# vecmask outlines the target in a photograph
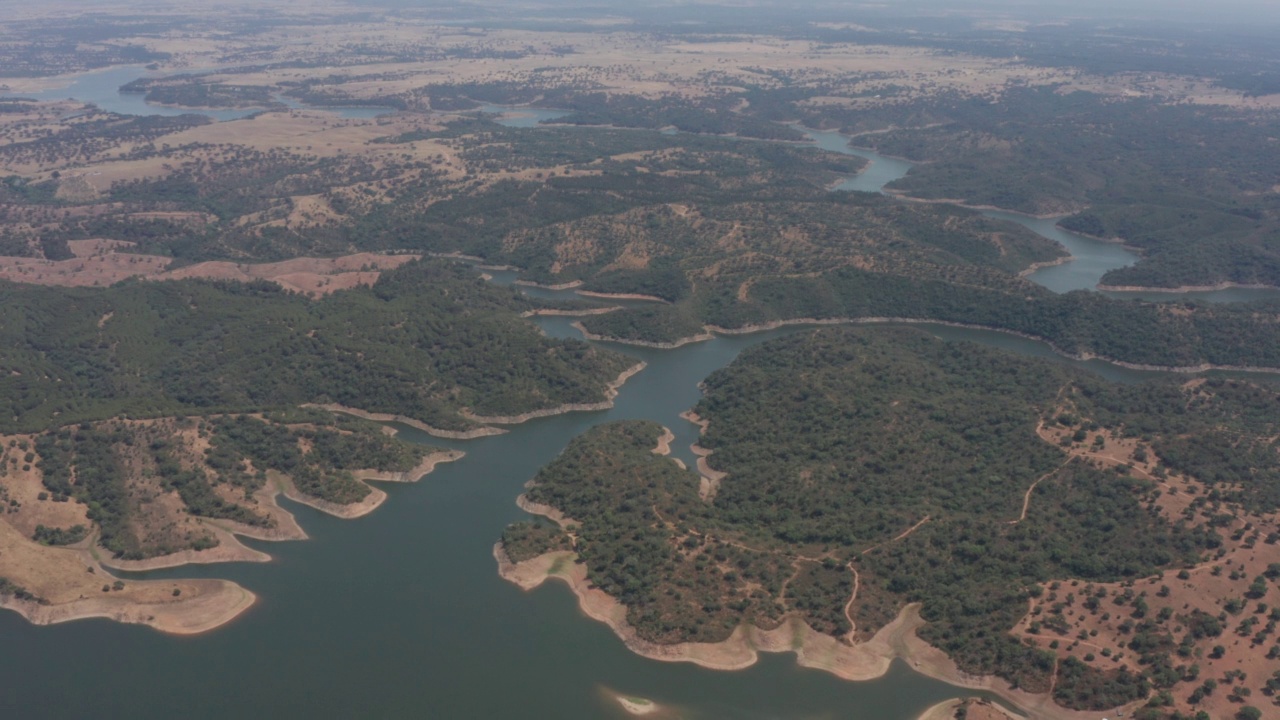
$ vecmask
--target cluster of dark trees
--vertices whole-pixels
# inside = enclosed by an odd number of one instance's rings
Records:
[[[289,475],[301,493],[339,504],[350,504],[362,500],[370,491],[368,486],[353,477],[351,470],[409,471],[431,448],[385,436],[377,425],[345,417],[337,418],[314,417],[320,424],[287,425],[243,415],[213,419],[210,441],[210,464],[228,468],[243,475],[246,460],[250,461],[257,472],[254,481],[260,485],[266,471],[273,470]],[[301,442],[305,442],[309,450],[303,453]]]
[[[1083,92],[1066,94],[1045,88],[1006,91],[997,106],[980,99],[930,98],[913,107],[897,107],[902,124],[909,125],[908,114],[929,114],[931,127],[863,135],[857,139],[884,153],[931,161],[919,165],[892,187],[921,198],[953,198],[1025,212],[1071,214],[1061,222],[1067,229],[1104,238],[1117,238],[1144,251],[1144,259],[1133,266],[1110,271],[1102,280],[1107,285],[1171,287],[1225,283],[1280,285],[1280,245],[1276,242],[1280,203],[1273,189],[1279,182],[1280,151],[1270,139],[1278,130],[1274,118],[1209,107],[1169,104],[1160,99],[1117,100]]]
[[[780,320],[890,318],[959,323],[1005,330],[1047,341],[1064,353],[1078,356],[1094,355],[1138,365],[1185,367],[1203,365],[1258,367],[1280,367],[1280,327],[1274,322],[1275,302],[1221,305],[1163,304],[1111,299],[1094,292],[1079,291],[1059,295],[1028,284],[1022,288],[985,288],[938,279],[922,279],[844,267],[813,277],[766,277],[754,282],[746,302],[737,297],[738,283],[704,283],[688,301],[700,322],[731,329]],[[689,313],[688,309],[676,307],[660,311],[631,309],[584,319],[583,324],[593,333],[623,339],[670,340],[675,338],[654,337],[652,328],[636,338],[634,328],[647,324],[631,316],[636,313]]]
[[[1131,645],[1145,670],[1135,673],[1076,661],[1056,665],[1052,655],[1019,642],[1008,632],[1026,612],[1028,598],[1053,579],[1112,582],[1144,578],[1163,568],[1196,561],[1223,542],[1212,523],[1199,523],[1232,501],[1273,509],[1277,389],[1227,378],[1189,385],[1171,380],[1120,386],[1056,363],[960,342],[948,343],[908,328],[833,328],[790,335],[747,350],[731,366],[708,377],[696,412],[711,423],[700,443],[714,451],[709,464],[728,475],[710,503],[697,499],[697,476],[650,452],[662,429],[649,422],[599,426],[576,440],[535,478],[528,496],[573,518],[577,552],[593,582],[628,606],[628,619],[645,638],[660,642],[723,639],[739,621],[771,626],[790,613],[837,637],[850,629],[843,613],[853,586],[848,564],[860,575],[854,619],[863,638],[894,618],[906,602],[920,602],[928,623],[919,633],[971,673],[999,675],[1032,692],[1053,689],[1059,703],[1076,708],[1111,708],[1180,682],[1185,672],[1172,662],[1176,643],[1163,641],[1166,616],[1135,627]],[[1065,402],[1096,424],[1147,438],[1163,457],[1165,442],[1187,447],[1168,469],[1207,474],[1224,489],[1186,518],[1172,523],[1150,508],[1156,486],[1118,469],[1103,470],[1068,456],[1036,435],[1036,425]],[[513,526],[504,537],[515,560],[570,546],[560,529],[537,523]],[[1248,468],[1221,450],[1209,427],[1261,448]],[[1024,493],[1038,480],[1033,499],[1024,509]]]
[[[547,339],[516,313],[531,306],[513,290],[489,286],[462,267],[446,262],[419,262],[385,273],[377,284],[312,301],[265,282],[129,282],[106,290],[0,287],[0,336],[4,337],[0,356],[3,429],[32,431],[69,423],[128,415],[133,417],[256,411],[286,408],[308,403],[335,403],[412,417],[444,428],[465,429],[471,425],[456,413],[465,406],[480,415],[510,415],[572,403],[598,402],[605,385],[631,363],[626,357],[578,341]]]

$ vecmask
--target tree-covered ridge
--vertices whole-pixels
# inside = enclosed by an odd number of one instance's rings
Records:
[[[51,426],[121,416],[143,417],[284,409],[307,403],[338,403],[369,411],[402,415],[444,428],[465,429],[470,425],[456,413],[465,407],[480,415],[511,415],[572,403],[599,402],[608,383],[630,364],[625,357],[578,342],[547,339],[515,312],[530,307],[515,291],[490,286],[462,267],[423,261],[386,273],[374,287],[350,290],[313,302],[268,283],[165,282],[127,283],[103,290],[6,287],[0,290],[0,396],[8,405],[0,414],[0,429],[41,430]]]
[[[103,237],[138,241],[142,250],[190,260],[245,258],[267,260],[318,254],[344,254],[356,249],[412,248],[479,255],[498,262],[499,242],[507,232],[658,203],[720,198],[728,193],[740,199],[811,194],[864,166],[861,159],[801,145],[735,141],[722,138],[610,129],[511,128],[471,117],[451,118],[441,127],[438,120],[408,117],[355,153],[335,157],[316,155],[309,146],[286,146],[266,151],[238,144],[189,142],[162,149],[135,150],[141,160],[162,153],[172,166],[164,176],[118,182],[83,197],[58,192],[60,185],[84,180],[12,177],[0,189],[0,197],[14,202],[4,210],[13,221],[0,234],[0,247],[13,254],[30,254],[29,245],[47,245],[56,255],[68,240]],[[19,144],[8,150],[10,162],[49,162],[73,150],[52,136],[38,155]],[[293,211],[304,198],[325,208],[319,222]],[[107,135],[100,154],[109,157],[120,139]],[[178,219],[185,213],[199,213],[205,221],[195,226]],[[93,207],[93,213],[70,211],[69,207]],[[396,134],[395,128],[422,128]]]
[[[1229,470],[1209,440],[1182,437],[1184,431],[1222,424],[1261,443],[1275,427],[1251,422],[1278,396],[1273,388],[1216,380],[1189,386],[1169,381],[1121,387],[1047,361],[962,343],[944,343],[916,330],[839,328],[796,334],[747,350],[729,367],[710,376],[696,412],[710,424],[700,443],[712,451],[710,467],[726,474],[710,503],[697,499],[697,476],[652,453],[660,429],[640,424],[605,425],[579,438],[535,479],[528,498],[565,513],[591,581],[628,605],[628,618],[644,638],[662,642],[723,639],[738,620],[772,625],[789,613],[834,636],[869,637],[909,602],[923,602],[923,638],[950,654],[967,672],[999,675],[1033,692],[1055,689],[1060,702],[1079,707],[1111,707],[1145,695],[1160,666],[1056,665],[1052,653],[1021,642],[1010,634],[1043,584],[1063,577],[1095,582],[1132,582],[1159,570],[1194,563],[1223,540],[1199,515],[1164,516],[1153,503],[1161,494],[1149,478],[1128,473],[1122,464],[1096,464],[1040,437],[1043,424],[1080,423],[1086,406],[1137,436],[1155,431],[1141,420],[1152,415],[1172,440],[1192,444],[1187,454]],[[567,546],[556,534],[519,525],[506,536],[526,555]],[[1274,457],[1252,480],[1263,485],[1280,461]],[[1212,393],[1219,400],[1187,402],[1198,394]],[[858,591],[845,616],[856,576]]]
[[[895,318],[985,326],[1046,340],[1065,353],[1077,356],[1098,356],[1130,364],[1167,367],[1224,366],[1280,368],[1280,326],[1276,322],[1276,302],[1212,305],[1151,303],[1111,299],[1094,292],[1076,291],[1060,295],[1027,283],[1001,289],[937,279],[921,279],[846,267],[809,277],[766,276],[751,283],[744,293],[740,282],[706,282],[688,299],[672,307],[631,309],[582,319],[583,326],[594,334],[616,338],[669,342],[688,330],[705,324],[732,330],[768,323],[801,319],[836,320]]]
[[[1118,437],[1137,441],[1148,447],[1159,461],[1153,472],[1159,477],[1173,472],[1194,478],[1211,490],[1203,499],[1192,504],[1197,510],[1210,501],[1217,507],[1230,506],[1265,514],[1280,510],[1280,392],[1274,384],[1263,384],[1231,378],[1209,377],[1184,383],[1112,388],[1105,392],[1080,392],[1071,398],[1070,412],[1073,416],[1087,419],[1087,425],[1111,429]]]
[[[135,560],[216,546],[219,541],[206,525],[185,521],[185,516],[227,521],[268,531],[278,526],[274,508],[265,505],[259,493],[267,484],[270,470],[286,475],[304,496],[342,505],[360,502],[371,490],[351,474],[355,470],[406,472],[415,467],[432,448],[388,437],[373,423],[315,410],[276,414],[263,418],[242,415],[85,423],[37,434],[31,447],[45,492],[39,502],[79,502],[88,506],[87,517],[98,532],[98,541],[118,559]],[[51,545],[77,542],[87,534],[84,527],[55,528],[37,527],[34,539]]]
[[[912,205],[865,194],[821,193],[802,200],[736,201],[732,196],[715,203],[670,203],[512,232],[503,240],[504,255],[538,277],[585,280],[585,289],[634,293],[645,289],[669,302],[683,298],[693,286],[710,279],[739,278],[742,283],[769,276],[803,276],[850,265],[892,274],[1000,287],[1019,284],[1010,277],[1037,262],[1051,261],[1063,256],[1059,246],[1013,224],[992,220],[973,212],[937,206]]]
[[[595,427],[570,443],[562,454],[538,473],[527,495],[529,500],[554,507],[575,522],[576,549],[593,583],[628,606],[628,620],[648,639],[663,642],[724,640],[741,621],[768,627],[778,624],[786,610],[781,602],[786,578],[796,571],[786,555],[739,546],[732,537],[715,537],[711,511],[698,496],[698,476],[653,451],[664,430],[654,422],[624,421]],[[504,536],[521,557],[537,547],[562,548],[563,541],[526,523],[509,528]]]
[[[302,494],[341,505],[359,502],[370,493],[369,487],[355,478],[351,471],[408,472],[433,448],[386,437],[377,424],[343,415],[328,417],[325,412],[312,412],[290,413],[316,422],[288,425],[243,415],[213,419],[206,463],[239,484],[260,487],[268,471],[276,471],[288,476]]]

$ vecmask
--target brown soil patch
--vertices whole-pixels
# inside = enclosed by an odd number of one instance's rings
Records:
[[[1280,562],[1280,545],[1265,542],[1268,536],[1280,535],[1280,514],[1256,515],[1235,507],[1196,503],[1209,489],[1195,478],[1159,471],[1160,457],[1140,442],[1108,429],[1092,430],[1083,442],[1069,441],[1074,429],[1050,424],[1040,426],[1040,437],[1066,450],[1074,459],[1105,468],[1124,467],[1130,475],[1154,481],[1161,491],[1152,508],[1176,523],[1189,516],[1191,526],[1215,522],[1224,544],[1209,560],[1193,567],[1167,570],[1153,577],[1122,583],[1087,583],[1066,579],[1050,584],[1042,596],[1031,601],[1028,614],[1013,630],[1016,635],[1063,658],[1073,657],[1102,670],[1125,668],[1140,673],[1142,651],[1131,644],[1147,622],[1147,636],[1164,637],[1172,664],[1184,667],[1184,679],[1173,686],[1174,708],[1191,716],[1202,709],[1214,717],[1232,717],[1242,702],[1263,706],[1265,683],[1280,670],[1280,653],[1270,649],[1280,643],[1271,609],[1280,606],[1280,585],[1265,576],[1271,566]],[[1209,678],[1220,685],[1197,703],[1188,702],[1192,692]],[[1233,698],[1237,688],[1247,688],[1246,699]],[[1206,618],[1217,628],[1204,632]],[[1199,670],[1193,679],[1188,669],[1194,664]],[[1174,652],[1176,644],[1183,644],[1184,651]]]
[[[184,634],[202,632],[229,621],[253,604],[254,595],[234,583],[220,580],[126,581],[115,590],[117,580],[98,564],[76,549],[43,547],[27,539],[7,523],[0,522],[0,575],[41,598],[45,602],[21,601],[11,597],[0,599],[0,606],[16,610],[36,624],[47,624],[91,617],[104,617],[123,622],[147,624],[166,632]]]
[[[280,262],[251,264],[220,261],[203,262],[170,271],[171,258],[159,256],[117,252],[130,243],[100,239],[68,242],[76,258],[59,261],[14,257],[0,257],[0,279],[22,283],[61,286],[105,286],[133,277],[151,280],[166,280],[196,278],[243,281],[270,280],[290,290],[314,297],[360,286],[372,285],[384,270],[394,268],[421,257],[416,254],[385,255],[373,253],[361,253],[335,258],[298,258]]]
[[[39,469],[34,465],[39,457],[34,455],[34,443],[30,436],[9,436],[0,439],[5,447],[3,457],[0,461],[4,463],[4,473],[0,478],[0,519],[26,538],[31,538],[38,525],[54,528],[68,529],[76,525],[89,527],[93,524],[86,518],[86,506],[73,502],[53,502],[42,483]],[[27,442],[32,449],[33,461],[25,461],[26,452],[16,445],[10,446],[11,441],[16,443]],[[47,497],[43,500],[38,499],[42,492]]]
[[[124,622],[144,623],[174,633],[202,632],[228,621],[252,604],[254,596],[233,583],[211,580],[125,582],[121,590],[104,567],[141,571],[198,563],[270,560],[268,555],[242,545],[237,535],[264,540],[294,540],[307,538],[294,516],[275,502],[282,489],[295,499],[341,517],[358,517],[377,507],[387,496],[375,488],[364,502],[342,506],[298,494],[288,477],[272,473],[269,482],[246,499],[241,491],[217,482],[212,489],[226,501],[242,505],[270,521],[266,527],[191,515],[176,491],[162,487],[149,453],[118,452],[130,501],[127,530],[146,548],[163,554],[142,560],[107,558],[96,531],[72,547],[45,547],[30,539],[36,525],[66,529],[78,524],[93,529],[83,504],[38,499],[44,489],[31,436],[1,437],[3,473],[0,477],[0,576],[38,598],[19,600],[14,595],[0,600],[0,606],[13,608],[40,625],[85,617],[105,617]],[[159,432],[171,441],[172,457],[185,467],[202,467],[208,443],[197,424],[161,420],[115,421]],[[354,475],[362,481],[415,482],[442,462],[458,460],[464,453],[451,451],[429,455],[407,472],[356,471]],[[193,540],[204,538],[215,540],[216,546],[197,550]]]

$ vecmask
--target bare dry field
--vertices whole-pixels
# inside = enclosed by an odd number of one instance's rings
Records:
[[[162,631],[183,634],[202,632],[230,621],[253,603],[253,595],[234,583],[221,580],[121,581],[112,576],[83,548],[59,548],[42,546],[28,539],[5,517],[0,523],[0,575],[38,597],[42,601],[22,600],[11,597],[0,598],[0,606],[15,609],[33,622],[46,624],[90,617],[104,617],[126,622],[147,624]]]
[[[68,260],[54,261],[42,259],[0,256],[0,279],[21,283],[73,287],[83,286],[102,287],[130,278],[158,281],[195,278],[244,281],[269,280],[289,290],[315,298],[352,287],[372,285],[384,270],[395,268],[421,256],[412,254],[384,255],[373,253],[361,253],[335,258],[299,258],[273,263],[236,263],[220,261],[203,262],[173,270],[167,270],[173,259],[159,256],[117,252],[117,248],[129,245],[118,241],[75,241],[72,250],[78,256]]]
[[[141,571],[191,564],[268,561],[270,557],[239,542],[237,535],[273,542],[308,538],[292,514],[276,502],[280,493],[339,517],[355,518],[374,510],[387,496],[376,488],[361,503],[338,505],[300,494],[287,476],[269,472],[269,481],[250,495],[221,482],[212,487],[225,503],[244,506],[266,523],[254,524],[195,516],[175,488],[164,486],[142,453],[122,453],[118,458],[126,477],[124,483],[130,506],[123,530],[137,540],[141,548],[160,553],[137,561],[110,557],[83,503],[59,499],[44,486],[33,435],[0,436],[0,558],[0,578],[34,597],[7,594],[0,606],[17,610],[34,623],[44,624],[88,617],[106,617],[123,622],[144,623],[173,634],[202,632],[229,621],[252,604],[254,596],[233,583],[219,580],[117,581],[106,568]],[[114,422],[158,432],[170,441],[172,456],[183,465],[202,467],[211,444],[199,423],[157,419]],[[464,453],[454,451],[429,454],[415,467],[405,472],[355,471],[354,476],[362,482],[414,482],[442,463],[459,459]],[[33,538],[41,527],[68,532],[80,527],[82,538],[64,546],[45,545]]]
[[[1278,623],[1270,609],[1280,607],[1280,589],[1273,580],[1280,561],[1280,546],[1265,539],[1280,532],[1280,514],[1251,514],[1237,508],[1223,510],[1228,513],[1217,529],[1225,540],[1213,559],[1193,567],[1169,570],[1152,577],[1120,583],[1085,583],[1067,578],[1050,584],[1043,595],[1031,601],[1028,614],[1012,632],[1061,658],[1072,657],[1103,670],[1123,668],[1139,672],[1142,647],[1134,645],[1142,621],[1158,621],[1157,635],[1169,633],[1169,643],[1181,643],[1185,649],[1173,654],[1175,664],[1184,666],[1183,680],[1173,687],[1174,709],[1191,714],[1204,709],[1214,717],[1232,717],[1242,703],[1265,704],[1264,686],[1280,668],[1280,651],[1272,650],[1280,641],[1272,632]],[[1040,427],[1040,437],[1067,450],[1076,462],[1087,462],[1101,468],[1125,467],[1130,474],[1155,482],[1161,491],[1152,509],[1176,522],[1208,488],[1195,478],[1173,473],[1159,475],[1160,457],[1134,439],[1120,439],[1113,430],[1099,429],[1082,442],[1070,442],[1071,429],[1050,425]],[[1196,704],[1187,701],[1195,689],[1211,678],[1219,685]],[[1203,525],[1208,519],[1197,513],[1192,525]],[[1218,632],[1199,630],[1208,624],[1216,627]]]

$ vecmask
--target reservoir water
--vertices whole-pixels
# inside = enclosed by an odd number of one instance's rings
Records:
[[[83,102],[92,103],[103,110],[124,115],[146,116],[150,115],[173,116],[192,114],[204,115],[220,121],[241,119],[262,111],[262,108],[215,109],[174,107],[146,102],[144,93],[123,93],[118,89],[123,85],[150,74],[144,66],[120,66],[78,75],[67,85],[44,90],[37,93],[24,93],[18,95],[47,101],[60,100],[71,98]],[[336,106],[328,107],[307,105],[278,94],[275,99],[291,108],[323,110],[345,118],[370,118],[390,112],[389,108]]]
[[[513,503],[524,483],[576,436],[598,423],[640,417],[660,422],[678,434],[672,450],[688,462],[696,428],[676,416],[699,400],[698,382],[751,345],[798,330],[793,328],[742,336],[724,336],[672,350],[616,347],[649,365],[623,387],[612,410],[539,419],[512,428],[508,434],[467,441],[441,441],[401,427],[405,437],[467,451],[465,459],[442,467],[415,485],[383,485],[390,497],[380,509],[359,520],[341,520],[289,503],[312,539],[293,543],[249,543],[275,557],[271,563],[188,567],[145,573],[145,577],[226,577],[257,593],[258,603],[234,623],[202,636],[177,638],[101,619],[47,627],[33,627],[15,613],[1,611],[0,712],[11,718],[129,717],[134,718],[322,717],[466,719],[549,718],[576,720],[625,716],[608,693],[646,697],[675,709],[681,717],[731,720],[818,719],[908,720],[944,698],[974,694],[920,675],[898,661],[882,679],[854,684],[819,671],[798,668],[790,655],[765,655],[756,666],[737,672],[709,671],[687,663],[663,663],[634,656],[605,626],[583,617],[571,592],[554,581],[528,594],[498,578],[490,549],[506,525],[525,516]],[[1077,363],[1055,356],[1044,344],[995,332],[924,326],[944,338],[970,340],[1086,367],[1121,381],[1151,376],[1098,362]],[[576,336],[567,317],[538,320],[550,336]],[[870,172],[896,173],[888,159],[875,157]],[[496,282],[511,282],[514,273],[494,273]]]

